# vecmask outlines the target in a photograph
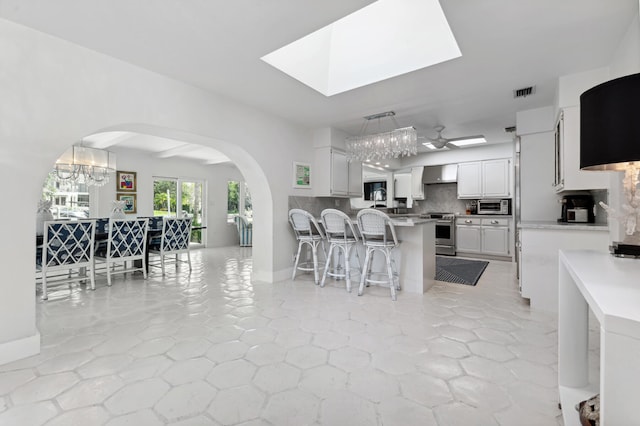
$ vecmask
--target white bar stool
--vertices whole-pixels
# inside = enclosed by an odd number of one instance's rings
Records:
[[[327,239],[330,245],[322,279],[320,286],[324,287],[327,275],[339,279],[344,278],[346,281],[346,290],[351,293],[351,272],[350,263],[351,251],[356,245],[358,241],[358,237],[350,219],[344,212],[334,209],[326,209],[321,212],[322,223],[325,229]],[[338,251],[338,260],[334,266],[334,272],[329,272],[332,261],[332,255],[337,247]],[[344,256],[345,262],[344,271],[340,272],[342,268],[340,264],[340,256]],[[359,266],[361,266],[357,249],[355,251]]]
[[[300,209],[291,209],[289,212],[289,220],[298,241],[298,248],[293,269],[292,280],[295,280],[296,270],[309,271],[314,271],[315,285],[319,284],[318,246],[322,244],[322,251],[325,256],[326,263],[326,254],[324,248],[325,234],[315,218],[307,211]],[[312,251],[313,262],[310,266],[308,261],[299,265],[300,256],[303,245],[307,245]]]
[[[388,215],[378,210],[372,209],[364,209],[358,212],[357,219],[360,232],[366,251],[365,261],[362,270],[359,287],[358,296],[362,295],[364,289],[365,283],[372,283],[381,284],[388,283],[390,288],[391,297],[394,301],[397,299],[396,290],[400,290],[400,283],[398,274],[394,272],[392,267],[395,263],[392,258],[392,250],[400,245],[397,238],[394,226]],[[371,267],[373,255],[376,251],[380,252],[385,255],[386,263],[386,274],[389,280],[375,280],[371,278]]]

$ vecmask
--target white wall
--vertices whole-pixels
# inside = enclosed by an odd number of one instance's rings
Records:
[[[137,184],[137,216],[153,216],[153,183],[154,177],[162,177],[201,180],[206,182],[205,193],[206,221],[202,224],[207,227],[206,233],[207,237],[206,243],[207,247],[217,247],[235,245],[239,242],[235,224],[228,224],[226,219],[227,205],[227,182],[231,180],[236,181],[245,180],[239,170],[232,164],[204,165],[194,160],[171,158],[153,158],[150,153],[115,146],[108,149],[116,153],[118,170],[123,170],[136,172]],[[116,185],[112,182],[98,189],[95,199],[92,199],[92,215],[96,217],[108,217],[111,210],[111,201],[116,199]]]
[[[8,200],[19,200],[27,214],[16,215],[12,209],[2,209],[0,220],[10,224],[0,241],[0,268],[10,272],[0,286],[0,364],[39,352],[39,335],[35,325],[34,240],[35,211],[45,176],[53,163],[70,145],[86,136],[100,131],[121,130],[171,138],[213,147],[227,155],[238,167],[252,189],[254,208],[262,213],[254,219],[253,279],[272,281],[286,278],[290,273],[294,240],[277,236],[290,235],[287,219],[288,195],[303,195],[301,190],[292,189],[292,161],[312,162],[312,145],[309,131],[281,119],[196,88],[5,20],[0,20],[0,50],[3,56],[0,71],[0,178],[5,184],[3,196]]]

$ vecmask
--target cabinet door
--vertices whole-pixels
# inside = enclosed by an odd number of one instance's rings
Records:
[[[348,195],[354,197],[363,197],[362,172],[362,163],[354,160],[348,164]]]
[[[411,182],[412,178],[410,173],[395,173],[394,176],[394,198],[411,198]]]
[[[348,168],[348,163],[346,153],[332,149],[331,156],[331,194],[336,195],[347,195],[349,187],[348,182],[349,177]]]
[[[508,243],[509,229],[505,227],[492,227],[482,227],[482,253],[485,254],[501,255],[505,256],[509,255],[509,247]]]
[[[503,198],[510,197],[510,172],[509,168],[510,164],[510,160],[506,159],[498,159],[496,160],[488,160],[482,162],[482,177],[483,197],[488,198]]]
[[[458,175],[457,182],[458,198],[482,198],[481,183],[481,162],[470,162],[468,163],[462,163],[458,164]]]
[[[478,226],[458,225],[460,226],[456,226],[456,250],[463,252],[474,252],[479,253],[481,250],[481,228]]]
[[[562,161],[560,169],[562,176],[561,180],[562,184],[557,190],[577,190],[608,189],[610,172],[602,172],[584,171],[580,170],[580,110],[579,106],[574,106],[563,109],[560,121],[560,138],[559,142],[562,150]]]
[[[414,200],[425,200],[423,177],[424,167],[413,167],[411,170],[411,198]]]

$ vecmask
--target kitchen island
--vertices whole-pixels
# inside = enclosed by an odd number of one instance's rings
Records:
[[[401,244],[396,250],[394,257],[398,270],[402,291],[409,293],[424,293],[434,285],[436,269],[435,262],[435,219],[429,219],[412,216],[391,217],[399,240]],[[376,254],[374,258],[373,271],[384,270],[383,256]]]

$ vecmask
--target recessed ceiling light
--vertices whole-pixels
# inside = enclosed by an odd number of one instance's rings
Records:
[[[473,137],[464,138],[462,139],[450,140],[449,143],[459,147],[464,146],[479,144],[486,143],[486,139],[482,136],[475,136]]]
[[[389,164],[385,164],[384,167],[388,168],[389,166]]]
[[[460,57],[461,52],[438,0],[379,0],[312,33],[262,57],[262,60],[326,96],[330,96]]]
[[[379,162],[374,163],[377,165],[378,165],[382,164]]]

